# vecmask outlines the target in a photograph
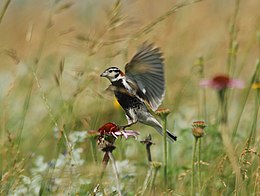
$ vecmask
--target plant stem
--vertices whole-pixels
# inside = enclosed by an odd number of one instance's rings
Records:
[[[7,10],[9,5],[11,2],[11,0],[7,0],[4,5],[4,7],[0,14],[0,25],[1,23],[3,18]]]
[[[252,84],[256,81],[260,68],[260,61],[259,58],[256,64],[256,68],[253,75],[251,79],[251,81],[249,85],[246,89],[245,96],[244,96],[242,104],[241,109],[238,113],[238,117],[232,132],[232,141],[235,138],[238,128],[240,120],[244,110],[247,100],[249,96]]]
[[[223,145],[231,165],[233,169],[233,171],[236,175],[235,189],[234,191],[236,196],[240,190],[241,191],[241,195],[246,195],[245,192],[242,182],[242,178],[239,164],[238,164],[235,152],[232,145],[231,140],[229,136],[227,124],[222,123],[221,125],[220,123],[220,130],[222,138]]]
[[[102,184],[102,180],[105,173],[105,170],[108,164],[108,163],[110,159],[114,168],[114,166],[115,162],[113,157],[112,155],[113,150],[116,148],[112,143],[106,143],[106,145],[107,146],[103,147],[102,152],[103,150],[104,154],[102,162],[102,168],[100,174],[95,181],[94,186],[92,189],[93,191],[93,195],[94,193],[97,188],[98,187]],[[117,174],[116,178],[118,176]],[[113,158],[113,161],[112,159]]]
[[[121,196],[122,195],[120,186],[119,177],[118,171],[116,165],[114,157],[112,153],[110,151],[108,154],[111,161],[111,163],[113,167],[115,175],[117,187],[117,191],[119,196]]]
[[[26,97],[23,104],[22,117],[22,118],[19,125],[17,136],[17,144],[18,148],[20,148],[20,144],[24,127],[26,119],[28,112],[31,99],[32,95],[32,92],[34,84],[35,74],[37,71],[39,66],[39,62],[41,58],[44,47],[46,43],[48,30],[49,29],[49,25],[52,19],[53,8],[52,4],[48,16],[48,18],[45,25],[42,37],[41,38],[33,64],[31,67],[32,71],[33,69],[33,74],[29,81],[29,86]]]
[[[218,92],[219,94],[219,100],[221,113],[220,116],[221,114],[220,119],[220,123],[223,124],[227,124],[228,120],[227,107],[227,94],[226,89],[223,89]]]
[[[164,148],[164,185],[166,190],[167,188],[167,166],[168,168],[167,153],[168,153],[167,150],[167,128],[166,130],[167,122],[167,118],[166,115],[163,119],[162,117],[163,134]]]
[[[146,145],[146,149],[148,161],[150,164],[152,162],[151,149],[150,149],[152,144],[153,144],[151,135],[149,134],[145,139],[145,140],[140,141],[141,143]]]
[[[223,144],[225,148],[226,153],[228,157],[234,172],[235,172],[236,176],[235,190],[235,195],[237,194],[238,190],[244,191],[243,188],[243,186],[241,186],[242,180],[240,169],[238,164],[237,161],[235,152],[233,148],[232,142],[229,135],[227,120],[228,119],[227,108],[227,98],[226,89],[223,89],[218,92],[219,94],[219,101],[221,109],[220,127],[220,131],[222,139]]]
[[[146,148],[148,160],[150,162],[152,162],[152,159],[150,147],[151,147],[152,143],[150,143],[146,145]]]
[[[251,143],[254,144],[256,135],[257,123],[259,107],[260,107],[260,89],[258,88],[256,88],[254,93],[255,95],[255,102],[254,107],[253,120],[251,129],[248,141],[248,148],[249,148]],[[258,66],[256,70],[254,80],[253,79],[252,84],[260,82],[260,73],[259,64],[258,62]]]
[[[256,175],[254,185],[253,195],[257,195],[257,194],[259,191],[259,186],[260,182],[259,184],[260,180],[259,181],[260,173],[260,160],[258,163],[258,166],[256,170]]]
[[[198,138],[198,152],[197,156],[198,170],[198,181],[199,195],[203,195],[200,193],[202,193],[201,184],[201,166],[200,162],[201,158],[201,138]]]
[[[102,169],[100,175],[99,182],[100,180],[100,183],[103,178],[105,171],[105,170],[107,166],[109,161],[109,157],[108,152],[105,152],[102,162]]]
[[[195,168],[196,152],[198,138],[196,136],[195,138],[193,149],[192,158],[192,172],[191,187],[191,196],[196,195],[194,194],[194,190],[195,174]]]
[[[229,75],[233,75],[235,63],[237,50],[238,49],[238,45],[235,43],[237,36],[238,29],[237,28],[237,20],[240,4],[240,0],[236,0],[234,14],[232,21],[232,23],[230,29],[230,35],[229,46],[228,50],[229,50],[227,59],[227,63],[228,73]]]
[[[95,138],[90,138],[91,146],[92,154],[94,163],[97,164],[97,154],[96,143]]]
[[[249,137],[248,142],[248,149],[252,143],[252,145],[253,145],[255,141],[256,133],[257,120],[258,118],[258,113],[260,105],[259,98],[260,100],[260,91],[258,90],[256,90],[255,95],[255,104],[254,108],[253,121]]]
[[[178,9],[184,8],[184,7],[204,1],[205,0],[193,0],[195,1],[190,1],[182,3],[175,5],[168,10],[168,11],[164,13],[160,16],[146,25],[134,34],[132,34],[134,35],[130,38],[135,39],[139,37],[140,37],[148,32],[158,24],[163,21],[176,12],[180,10]]]
[[[152,172],[153,168],[150,162],[148,173],[147,171],[147,174],[142,188],[141,195],[142,196],[143,196],[148,186],[150,181],[151,181]]]
[[[157,175],[158,172],[161,166],[161,163],[153,162],[152,165],[153,163],[152,169],[153,167],[154,171],[152,179],[150,188],[150,192],[149,195],[152,195],[152,190],[153,192],[155,182]]]
[[[152,140],[152,138],[150,134],[145,138],[146,139],[140,142],[146,145],[146,150],[148,159],[149,169],[146,176],[142,189],[141,194],[141,196],[144,195],[145,192],[151,180],[151,179],[153,168],[152,162],[151,149],[150,150],[152,143],[153,145]]]

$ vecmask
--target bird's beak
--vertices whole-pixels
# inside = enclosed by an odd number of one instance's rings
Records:
[[[104,72],[100,74],[100,77],[105,77],[106,75]]]

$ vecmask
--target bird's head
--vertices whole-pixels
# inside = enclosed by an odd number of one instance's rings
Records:
[[[115,67],[111,67],[107,69],[99,76],[104,77],[108,78],[111,82],[114,82],[122,78],[123,76],[124,78],[124,74],[119,68]]]

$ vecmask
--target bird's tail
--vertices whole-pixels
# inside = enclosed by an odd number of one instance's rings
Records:
[[[162,125],[154,118],[150,118],[149,122],[144,123],[146,124],[153,127],[154,128],[155,128],[158,133],[163,136],[163,132]],[[167,139],[171,141],[172,142],[176,141],[177,140],[177,136],[176,136],[169,131],[167,129]]]
[[[177,136],[176,136],[173,134],[168,130],[167,130],[166,134],[167,132],[167,139],[171,141],[172,142],[176,141],[177,140]],[[162,127],[156,126],[157,127],[153,127],[157,130],[157,132],[163,136],[163,131]]]

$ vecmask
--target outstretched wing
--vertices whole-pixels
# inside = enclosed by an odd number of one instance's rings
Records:
[[[154,48],[153,44],[144,43],[139,49],[137,53],[136,53],[128,64],[126,64],[125,69],[126,78],[132,85],[137,87],[136,93],[139,97],[147,102],[150,106],[153,111],[157,109],[161,103],[164,97],[165,91],[164,68],[162,54],[158,48]]]

